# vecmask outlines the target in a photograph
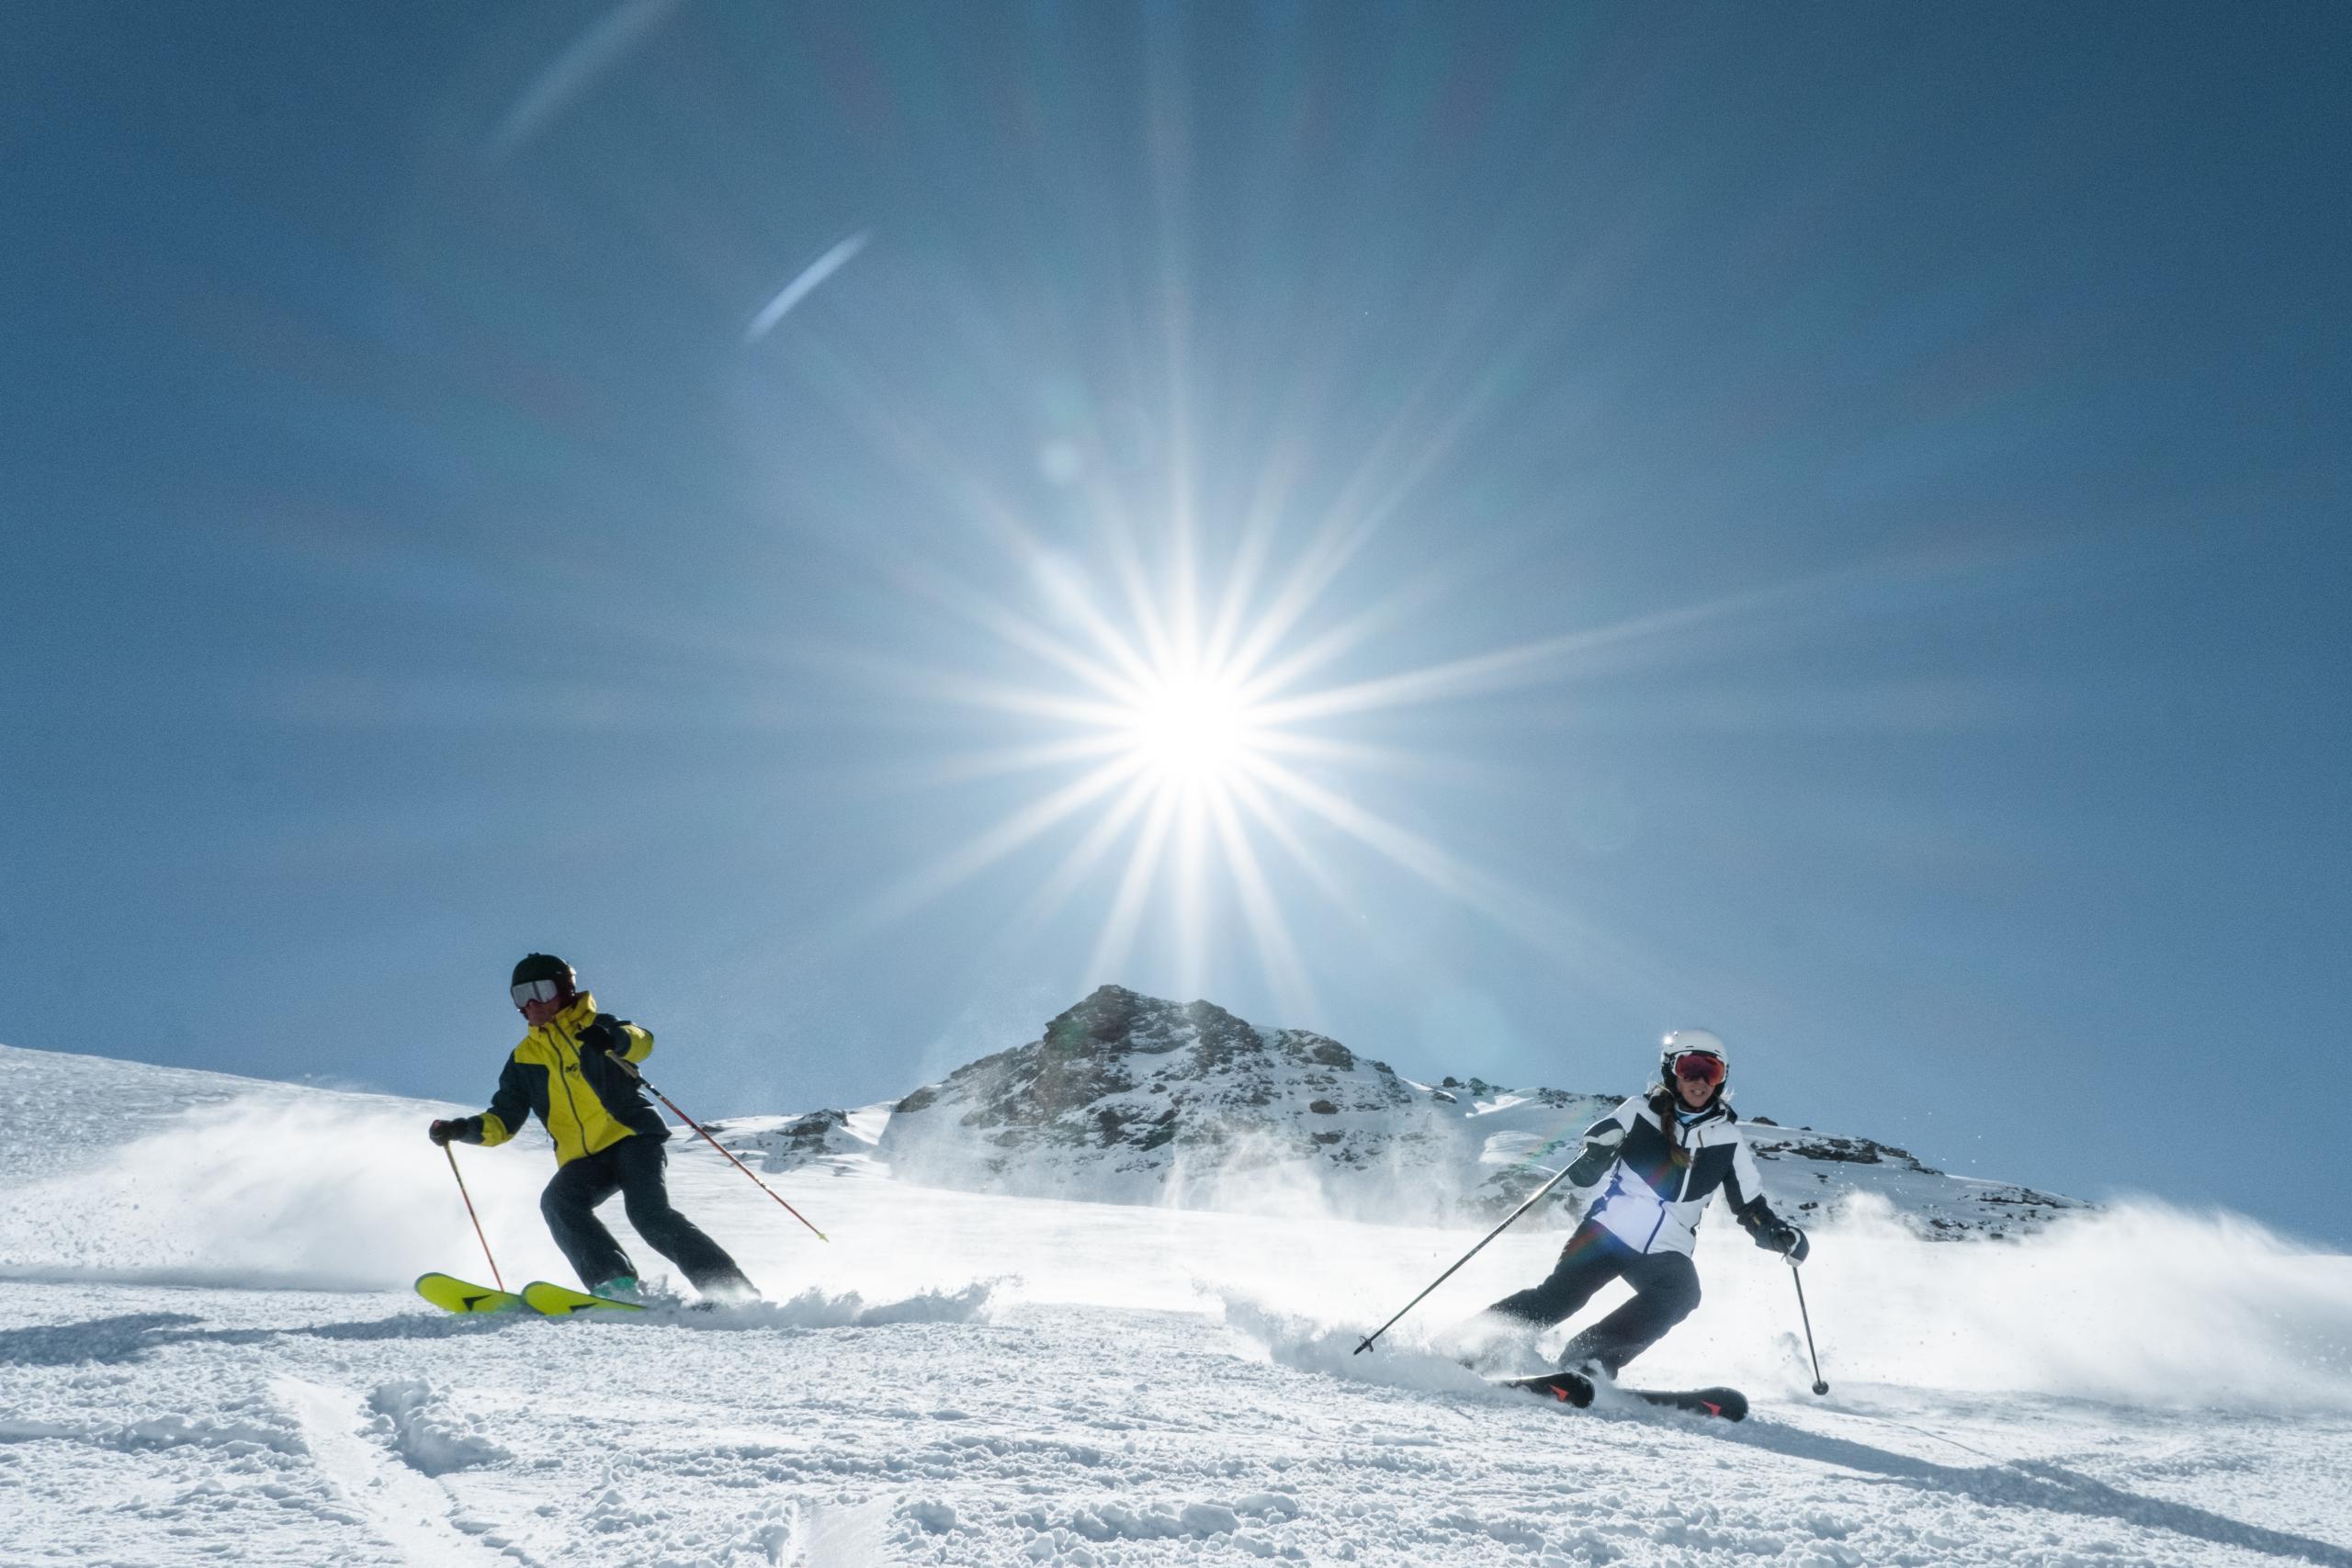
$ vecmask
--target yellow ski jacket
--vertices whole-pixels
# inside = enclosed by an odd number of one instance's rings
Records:
[[[612,1058],[616,1053],[632,1063],[644,1061],[653,1047],[652,1033],[632,1023],[598,1011],[593,994],[582,993],[548,1023],[533,1028],[509,1056],[489,1109],[479,1118],[480,1143],[489,1146],[506,1142],[521,1128],[526,1114],[537,1114],[552,1138],[559,1166],[609,1147],[632,1134],[665,1140],[669,1132],[635,1077]],[[597,1023],[608,1025],[627,1040],[625,1050],[612,1054],[581,1047],[581,1033]]]

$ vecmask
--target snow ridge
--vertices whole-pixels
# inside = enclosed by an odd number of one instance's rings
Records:
[[[1620,1103],[1623,1094],[1504,1088],[1475,1077],[1422,1084],[1312,1031],[1257,1027],[1205,999],[1180,1005],[1107,984],[1049,1021],[1038,1041],[977,1060],[899,1100],[870,1148],[899,1179],[968,1190],[1260,1213],[1316,1212],[1396,1223],[1448,1224],[1501,1217],[1560,1168],[1589,1123]],[[2080,1201],[2021,1187],[1948,1176],[1889,1144],[1777,1125],[1761,1116],[1747,1123],[1775,1194],[1799,1217],[1825,1218],[1866,1194],[1930,1237],[2027,1235]],[[760,1138],[775,1169],[864,1148],[843,1112],[820,1112]],[[1574,1223],[1567,1204],[1550,1204],[1535,1224]]]

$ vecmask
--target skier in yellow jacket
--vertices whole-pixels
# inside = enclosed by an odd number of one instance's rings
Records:
[[[559,1169],[542,1195],[541,1209],[552,1234],[586,1289],[596,1294],[631,1296],[637,1292],[636,1266],[593,1211],[617,1191],[630,1224],[648,1244],[676,1264],[703,1295],[727,1300],[756,1300],[758,1292],[728,1253],[671,1204],[664,1181],[666,1128],[628,1065],[645,1060],[654,1046],[650,1032],[599,1010],[592,994],[579,990],[572,967],[551,954],[531,953],[514,966],[510,991],[530,1031],[509,1056],[488,1111],[476,1116],[432,1122],[431,1141],[495,1145],[514,1136],[528,1114],[537,1114],[553,1141]]]

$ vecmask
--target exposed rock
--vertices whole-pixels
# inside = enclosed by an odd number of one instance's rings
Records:
[[[1244,1173],[1291,1164],[1365,1172],[1394,1169],[1448,1173],[1476,1161],[1446,1103],[1327,1037],[1306,1031],[1260,1029],[1206,1000],[1177,1005],[1106,985],[1050,1021],[1038,1041],[976,1061],[901,1101],[883,1139],[883,1153],[898,1169],[917,1179],[961,1185],[978,1177],[988,1185],[1059,1195],[1154,1199],[1169,1190],[1210,1200]],[[1424,1218],[1435,1209],[1418,1198],[1408,1206]]]
[[[1092,1200],[1244,1208],[1306,1202],[1356,1217],[1413,1223],[1498,1218],[1549,1179],[1577,1151],[1585,1127],[1620,1104],[1622,1096],[1498,1086],[1475,1077],[1419,1084],[1329,1038],[1307,1031],[1260,1028],[1204,999],[1182,1005],[1105,985],[1048,1021],[1037,1041],[972,1062],[900,1100],[873,1151],[905,1179],[938,1185]],[[1891,1145],[1782,1126],[1760,1115],[1746,1122],[1773,1194],[1785,1209],[1822,1216],[1863,1193],[1883,1196],[1913,1228],[1932,1236],[2017,1232],[2080,1204],[2020,1189],[1948,1177]],[[1577,1204],[1552,1201],[1521,1223],[1532,1225],[1573,1224]]]

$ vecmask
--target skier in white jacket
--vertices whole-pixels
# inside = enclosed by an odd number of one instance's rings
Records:
[[[1735,1215],[1758,1246],[1801,1262],[1810,1252],[1805,1233],[1773,1213],[1763,1196],[1758,1165],[1726,1101],[1727,1053],[1719,1036],[1695,1028],[1665,1038],[1658,1084],[1589,1127],[1568,1179],[1573,1188],[1598,1191],[1548,1279],[1492,1304],[1488,1314],[1541,1328],[1562,1321],[1579,1310],[1602,1285],[1623,1277],[1634,1288],[1634,1297],[1570,1338],[1558,1359],[1563,1368],[1613,1375],[1694,1310],[1702,1293],[1691,1257],[1699,1220],[1718,1189],[1724,1190]]]

